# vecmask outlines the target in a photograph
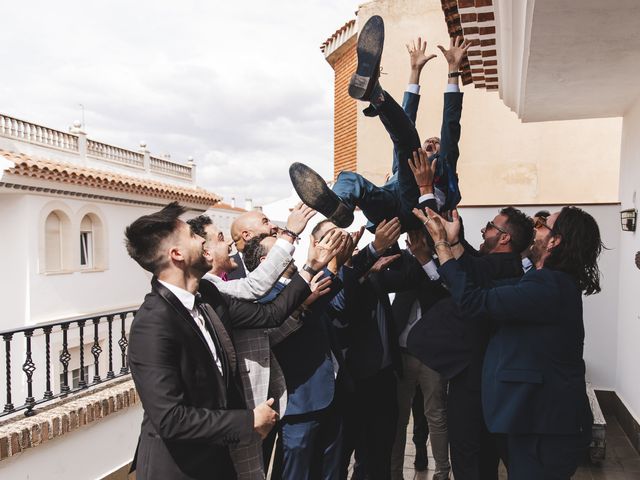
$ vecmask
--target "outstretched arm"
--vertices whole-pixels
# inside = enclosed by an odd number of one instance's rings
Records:
[[[459,90],[459,84],[460,68],[463,60],[471,44],[467,41],[463,41],[462,37],[459,36],[451,39],[450,48],[447,50],[439,44],[438,47],[442,52],[448,64],[448,81],[444,104],[443,119],[441,130],[440,158],[444,159],[449,165],[453,174],[455,174],[459,153],[458,143],[460,138],[461,131],[460,126],[460,121],[462,106],[462,94]],[[441,164],[439,171],[445,168],[445,164]]]
[[[254,301],[265,296],[271,289],[280,277],[292,260],[292,254],[294,250],[293,245],[279,238],[273,247],[269,252],[265,260],[245,278],[215,283],[219,291],[229,296],[244,300]]]

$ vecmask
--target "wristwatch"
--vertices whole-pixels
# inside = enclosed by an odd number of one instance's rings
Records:
[[[462,72],[458,71],[454,72],[449,72],[448,74],[448,78],[452,78],[459,77],[462,75]]]
[[[319,272],[311,268],[308,264],[304,264],[303,268],[301,269],[309,273],[312,277],[316,275]]]

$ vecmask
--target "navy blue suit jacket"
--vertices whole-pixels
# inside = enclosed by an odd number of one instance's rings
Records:
[[[287,388],[287,399],[286,416],[303,414],[321,410],[329,406],[334,398],[335,388],[335,379],[334,368],[331,355],[333,351],[337,359],[341,360],[340,350],[335,347],[335,340],[330,326],[331,321],[327,313],[327,305],[342,287],[342,282],[338,278],[334,277],[330,293],[316,301],[308,312],[303,313],[302,319],[303,325],[279,344],[272,348],[283,371]]]
[[[482,379],[482,398],[485,420],[490,432],[517,434],[575,434],[591,427],[592,420],[585,384],[585,368],[583,356],[584,328],[582,314],[582,294],[572,277],[565,273],[549,269],[531,270],[518,281],[488,289],[477,288],[469,279],[469,275],[462,262],[451,260],[440,267],[440,271],[453,296],[465,315],[489,317],[496,328],[491,338],[485,355]]]

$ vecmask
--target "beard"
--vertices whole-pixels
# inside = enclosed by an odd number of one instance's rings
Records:
[[[483,255],[485,255],[492,252],[497,245],[499,237],[499,235],[495,235],[495,236],[487,238],[484,238],[484,240],[482,244],[481,244],[479,248],[479,252]]]
[[[530,253],[529,257],[533,264],[535,265],[541,260],[546,249],[547,239],[536,239],[532,245],[530,249]]]
[[[212,264],[210,260],[205,255],[204,249],[201,254],[197,258],[193,265],[193,269],[200,274],[203,275],[211,270]]]

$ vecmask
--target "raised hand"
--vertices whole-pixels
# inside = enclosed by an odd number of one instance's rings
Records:
[[[410,57],[410,65],[412,70],[421,70],[427,62],[436,57],[435,54],[426,55],[427,41],[422,41],[421,37],[418,37],[417,40],[412,40],[411,44],[405,44]]]
[[[386,219],[379,223],[376,229],[374,241],[372,243],[377,255],[381,255],[383,252],[397,241],[401,233],[401,227],[399,219],[396,217],[388,221]]]
[[[464,57],[471,45],[471,43],[467,40],[463,40],[463,36],[459,36],[450,39],[450,46],[447,51],[443,46],[439,45],[438,46],[447,61],[449,65],[449,72],[455,72],[459,71]]]
[[[406,243],[408,249],[417,260],[418,260],[422,266],[429,262],[432,258],[433,253],[427,242],[426,234],[424,230],[420,229],[418,230],[413,230],[408,232]]]
[[[304,230],[308,222],[316,213],[316,211],[310,207],[306,206],[303,202],[299,202],[292,210],[287,220],[286,229],[298,235]]]
[[[446,241],[452,244],[458,243],[460,230],[460,219],[457,209],[452,210],[452,221],[448,221],[444,218],[432,210],[428,208],[426,210],[426,214],[419,209],[413,209],[414,214],[426,227],[434,242]]]
[[[312,304],[319,298],[329,292],[332,282],[332,277],[324,277],[324,272],[321,271],[313,277],[309,284],[309,286],[311,293],[302,304],[308,307]]]
[[[264,439],[275,425],[278,418],[278,413],[270,407],[274,404],[274,398],[269,398],[267,401],[260,404],[253,409],[254,415],[254,430]]]
[[[343,246],[343,242],[345,242],[348,235],[343,231],[337,228],[335,228],[327,233],[319,242],[315,243],[313,236],[311,236],[307,262],[308,266],[317,271],[323,269],[336,255]]]
[[[423,195],[433,193],[433,181],[435,174],[437,163],[437,159],[435,159],[430,163],[428,160],[428,154],[424,149],[420,148],[418,150],[413,152],[413,159],[408,159],[409,166],[413,174],[420,191],[420,195]]]
[[[396,260],[402,256],[399,254],[395,254],[393,255],[380,257],[371,267],[368,273],[376,273],[385,269],[392,263]]]

